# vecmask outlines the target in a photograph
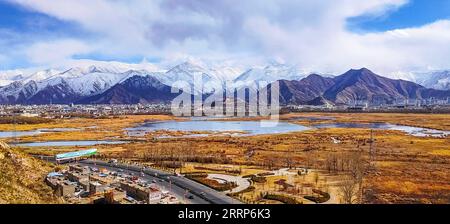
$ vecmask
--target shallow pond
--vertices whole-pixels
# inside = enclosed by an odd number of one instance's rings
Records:
[[[261,125],[261,122],[257,121],[219,121],[195,119],[196,120],[184,121],[172,121],[148,122],[134,128],[125,129],[129,136],[142,136],[151,132],[163,130],[169,131],[198,132],[211,132],[211,134],[195,134],[179,136],[180,137],[205,137],[217,134],[219,135],[242,136],[247,136],[269,134],[277,134],[293,132],[304,131],[314,128],[359,128],[383,130],[396,130],[404,132],[410,135],[421,137],[445,137],[450,135],[450,131],[442,131],[433,129],[383,123],[370,123],[366,124],[356,123],[326,123],[313,125],[312,128],[301,125],[285,122],[272,122],[273,126],[268,127]],[[173,136],[162,135],[161,138],[172,138]]]
[[[366,129],[389,130],[394,130],[401,131],[413,136],[422,137],[428,137],[426,136],[435,137],[445,137],[450,135],[450,131],[443,131],[434,129],[415,127],[402,125],[398,125],[385,123],[370,123],[366,124],[356,123],[325,123],[321,124],[317,124],[313,126],[316,128],[362,128]]]
[[[175,121],[153,122],[146,123],[137,127],[125,129],[129,136],[136,136],[143,135],[147,133],[160,130],[192,132],[196,131],[201,132],[212,132],[225,134],[227,132],[231,132],[230,135],[248,136],[249,135],[277,134],[300,131],[310,130],[311,128],[301,125],[284,122],[277,122],[269,121],[263,124],[258,121],[219,121],[197,120],[191,120],[189,121]]]
[[[45,133],[58,132],[78,131],[81,129],[73,128],[53,128],[51,129],[41,129],[29,131],[0,131],[0,138],[12,138],[17,137],[30,136],[37,135]]]
[[[41,134],[44,132],[37,130],[33,131],[0,131],[0,138],[11,138],[16,137],[29,136]]]

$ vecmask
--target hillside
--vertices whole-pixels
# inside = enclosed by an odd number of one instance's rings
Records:
[[[278,80],[280,92],[280,104],[302,104],[313,105],[336,104],[351,104],[358,101],[366,101],[372,104],[390,104],[395,102],[399,99],[425,99],[434,98],[444,100],[450,97],[450,91],[430,89],[412,82],[401,80],[395,80],[383,77],[376,74],[367,69],[363,68],[358,70],[353,69],[339,76],[332,78],[313,74],[298,81],[294,80]]]
[[[64,202],[55,197],[51,188],[44,183],[44,176],[53,169],[51,164],[47,164],[11,148],[6,144],[0,141],[0,204],[31,204],[54,203],[59,203]]]
[[[291,80],[293,81],[285,80],[279,80],[280,90],[280,103],[285,104],[304,104],[315,99],[320,96],[329,88],[334,84],[334,80],[331,78],[323,77],[316,74],[312,74],[307,77],[300,80],[301,81]]]
[[[449,72],[442,72],[430,75],[424,75],[417,83],[398,79],[391,79],[386,76],[376,74],[366,68],[358,69],[352,69],[341,75],[330,77],[313,74],[306,76],[306,72],[295,67],[282,64],[272,64],[262,68],[257,67],[249,69],[234,79],[230,79],[230,73],[237,73],[226,69],[217,70],[192,63],[186,62],[165,71],[152,71],[129,69],[117,69],[113,66],[91,66],[87,68],[73,68],[63,72],[48,70],[27,75],[13,73],[4,74],[0,73],[0,81],[7,81],[8,85],[0,87],[0,104],[107,104],[168,103],[178,95],[171,93],[171,87],[176,83],[185,90],[192,88],[194,94],[208,95],[226,86],[229,92],[232,87],[239,90],[248,89],[259,91],[265,88],[266,84],[278,81],[280,89],[280,104],[309,105],[322,105],[328,103],[339,105],[352,105],[362,102],[367,102],[373,105],[382,105],[400,103],[406,100],[446,100],[450,95],[448,88]],[[204,85],[194,85],[194,81],[199,82],[200,79]]]
[[[412,82],[401,80],[394,80],[380,76],[365,68],[357,70],[353,69],[341,75],[334,78],[335,83],[332,87],[325,91],[324,97],[329,100],[339,104],[348,104],[360,100],[366,100],[370,102],[376,102],[385,104],[394,102],[398,99],[426,99],[432,97],[441,99],[445,99],[450,96],[450,91],[443,91],[431,89],[428,89],[418,84]]]
[[[93,96],[89,97],[77,102],[81,104],[127,104],[148,103],[152,103],[169,102],[177,96],[178,94],[171,93],[171,87],[163,84],[153,77],[149,76],[141,77],[143,76],[134,76],[121,83],[117,84],[103,93]]]

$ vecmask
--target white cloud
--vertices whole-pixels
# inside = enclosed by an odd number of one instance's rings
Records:
[[[229,59],[248,63],[275,58],[304,67],[311,70],[341,72],[351,68],[368,67],[378,72],[387,73],[427,68],[450,68],[450,60],[446,59],[450,53],[450,22],[444,20],[420,27],[368,34],[352,33],[346,29],[346,19],[360,15],[380,16],[406,4],[408,0],[320,0],[316,1],[302,0],[248,0],[244,1],[224,0],[207,1],[185,0],[143,0],[121,1],[95,0],[8,0],[26,8],[46,14],[61,20],[74,22],[95,36],[84,39],[60,40],[54,42],[34,43],[25,55],[34,63],[43,64],[69,59],[72,55],[86,53],[96,53],[121,58],[128,56],[160,57],[169,60],[176,60],[193,56],[207,60],[220,60]]]
[[[93,49],[89,45],[79,41],[70,39],[66,39],[62,40],[43,42],[39,42],[34,44],[30,46],[25,50],[25,54],[31,62],[37,64],[41,64],[56,65],[66,60],[70,60],[74,55],[90,53]]]

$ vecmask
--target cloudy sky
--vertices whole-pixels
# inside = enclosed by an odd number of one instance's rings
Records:
[[[367,67],[377,72],[388,73],[450,68],[450,1],[442,0],[236,0],[84,0],[0,0],[0,70],[41,66],[54,67],[82,59],[130,62],[137,63],[145,59],[158,64],[163,64],[193,58],[200,60],[218,62],[225,61],[251,65],[276,60],[320,72],[342,72],[351,68]]]

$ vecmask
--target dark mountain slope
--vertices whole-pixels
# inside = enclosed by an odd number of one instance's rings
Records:
[[[126,104],[149,103],[154,103],[169,102],[179,94],[177,93],[171,93],[171,87],[163,84],[153,77],[149,76],[133,76],[122,82],[112,87],[103,93],[85,98],[76,103],[83,104]]]
[[[365,68],[357,70],[351,70],[341,75],[334,78],[335,84],[324,93],[325,98],[338,104],[348,104],[360,100],[371,102],[378,102],[391,103],[398,99],[422,99],[431,97],[440,98],[450,97],[450,91],[443,91],[428,89],[422,86],[412,82],[401,80],[395,80],[377,75]]]
[[[294,81],[282,80],[278,81],[280,90],[280,104],[303,104],[316,98],[321,95],[329,88],[334,84],[333,78],[323,77],[319,75],[313,74],[299,81],[293,80]]]

